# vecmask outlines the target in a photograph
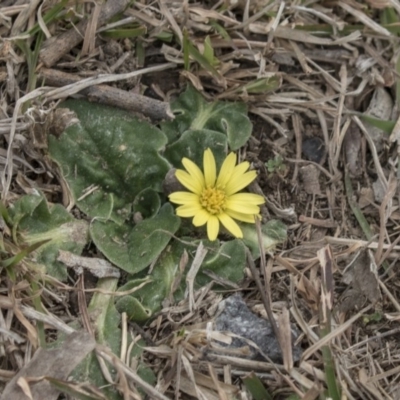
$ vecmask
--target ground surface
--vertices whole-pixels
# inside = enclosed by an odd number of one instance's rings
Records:
[[[58,101],[79,92],[85,97],[97,97],[76,81],[109,73],[106,85],[169,103],[191,83],[208,99],[246,102],[254,133],[239,153],[258,170],[258,180],[251,190],[266,195],[267,202],[262,217],[282,220],[288,227],[287,240],[267,256],[266,273],[270,280],[272,311],[282,327],[289,328],[289,319],[299,333],[295,346],[303,351],[299,361],[288,351],[282,363],[244,359],[236,353],[205,355],[206,329],[222,296],[205,287],[195,295],[203,296],[195,312],[184,302],[167,306],[155,319],[141,327],[121,323],[132,336],[145,338],[147,347],[140,360],[152,370],[157,380],[156,393],[136,380],[135,366],[109,359],[119,371],[118,389],[128,398],[147,396],[135,389],[142,388],[149,398],[252,398],[244,383],[246,377],[257,376],[273,398],[339,398],[335,386],[348,399],[400,399],[399,294],[399,137],[399,28],[400,4],[395,0],[301,2],[233,1],[140,1],[130,4],[117,0],[105,11],[90,3],[1,1],[0,81],[1,85],[0,129],[1,135],[2,202],[7,208],[23,195],[42,191],[49,202],[69,205],[66,188],[46,153],[46,131],[57,131],[57,120],[52,117]],[[30,264],[13,263],[16,273],[11,273],[7,259],[21,251],[3,222],[0,288],[0,376],[3,387],[30,361],[39,343],[38,332],[44,332],[48,341],[54,341],[60,328],[50,318],[56,315],[66,323],[83,318],[91,295],[82,296],[78,289],[95,287],[97,279],[72,273],[64,283],[36,273]],[[223,292],[224,296],[240,291],[249,309],[266,319],[262,296],[248,269],[240,287]],[[51,42],[62,34],[83,28],[77,39],[66,36],[57,44]],[[206,36],[210,39],[213,56],[203,57]],[[102,257],[93,247],[86,247],[85,256]],[[50,319],[43,320],[30,311],[44,312]],[[179,333],[183,328],[193,333],[181,340]],[[58,87],[54,92],[41,88],[45,77],[47,86]],[[121,76],[144,68],[151,68],[134,76]],[[191,50],[181,51],[183,41],[189,41]],[[59,3],[56,18],[48,14]],[[364,113],[378,118],[367,123]],[[82,28],[79,23],[87,17],[91,21]],[[70,209],[71,214],[80,217],[78,209]],[[260,388],[259,398],[269,398]],[[19,383],[28,392],[26,379]],[[46,31],[40,35],[36,22]],[[61,79],[57,72],[68,73]]]

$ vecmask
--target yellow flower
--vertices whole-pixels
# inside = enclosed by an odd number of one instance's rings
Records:
[[[204,174],[197,165],[187,158],[183,158],[182,163],[186,170],[176,170],[176,178],[191,192],[175,192],[169,195],[170,202],[180,205],[176,210],[177,216],[193,218],[192,224],[197,227],[207,224],[207,232],[209,240],[215,240],[218,234],[220,222],[234,237],[243,238],[243,233],[234,219],[253,224],[260,211],[259,205],[265,202],[262,196],[249,193],[237,193],[251,183],[256,177],[256,171],[247,171],[250,163],[244,162],[236,165],[236,153],[230,153],[224,161],[217,177],[215,158],[211,150],[207,149],[204,153],[203,160]]]

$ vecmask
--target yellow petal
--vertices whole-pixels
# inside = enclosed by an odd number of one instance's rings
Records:
[[[236,179],[242,175],[249,169],[250,165],[250,163],[246,161],[245,161],[235,166],[232,176],[232,178]]]
[[[232,174],[227,184],[229,184],[229,182],[233,182],[240,178],[248,170],[250,166],[249,162],[245,161],[235,166]]]
[[[243,234],[240,228],[236,222],[228,215],[225,213],[221,213],[223,214],[218,215],[218,218],[223,225],[234,237],[238,238],[242,238]]]
[[[259,195],[251,193],[238,193],[229,196],[229,200],[242,203],[246,203],[256,205],[260,205],[265,203],[265,201],[263,197]]]
[[[229,215],[231,217],[237,220],[244,222],[251,223],[255,223],[255,216],[251,214],[245,214],[241,213],[231,210],[226,210],[225,213]]]
[[[217,179],[217,186],[221,188],[224,188],[228,182],[234,170],[236,162],[236,154],[232,152],[226,158],[223,163]]]
[[[226,195],[229,196],[239,191],[249,185],[257,176],[257,175],[256,171],[250,171],[236,177],[234,176],[235,174],[234,173],[226,186],[225,191]]]
[[[229,198],[226,202],[226,209],[229,210],[235,211],[244,214],[259,214],[260,210],[259,206],[253,204],[243,203],[235,201],[231,201]]]
[[[182,158],[182,164],[183,164],[185,168],[192,177],[195,180],[199,182],[202,187],[204,187],[204,176],[201,170],[195,163],[190,160],[186,158]]]
[[[176,214],[181,217],[192,217],[196,215],[200,210],[201,212],[201,206],[199,205],[192,204],[188,205],[184,205],[180,206],[176,209]]]
[[[210,216],[210,214],[206,211],[203,209],[202,209],[196,213],[192,221],[193,225],[197,227],[201,226],[207,223]]]
[[[177,170],[175,173],[176,178],[178,179],[180,183],[186,187],[189,190],[199,195],[202,191],[202,187],[199,181],[196,180],[192,178],[190,174],[185,171],[181,170]]]
[[[187,192],[174,192],[169,195],[169,200],[174,203],[177,204],[189,204],[193,203],[195,204],[199,204],[199,196],[193,193]]]
[[[219,221],[217,217],[213,215],[210,215],[207,224],[207,234],[210,241],[214,241],[217,237],[219,230]]]
[[[206,186],[208,186],[212,187],[215,185],[216,177],[216,166],[215,159],[211,150],[207,148],[204,152],[203,161],[203,165],[205,181]]]

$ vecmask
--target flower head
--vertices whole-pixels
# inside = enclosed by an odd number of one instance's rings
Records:
[[[212,151],[208,149],[204,151],[203,162],[204,174],[197,165],[187,158],[183,158],[182,163],[186,170],[177,170],[175,175],[181,184],[191,192],[175,192],[169,195],[170,201],[179,205],[176,212],[179,217],[193,217],[192,224],[197,227],[207,224],[207,232],[209,240],[216,240],[219,231],[220,223],[235,237],[239,238],[243,237],[242,231],[235,220],[251,223],[255,223],[255,218],[260,212],[259,206],[265,202],[262,196],[250,193],[237,193],[251,183],[256,177],[256,171],[249,171],[249,162],[243,162],[236,166],[236,153],[230,153],[225,159],[217,177],[216,163]]]

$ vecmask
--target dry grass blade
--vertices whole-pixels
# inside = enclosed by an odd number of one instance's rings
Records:
[[[357,10],[346,3],[339,0],[338,4],[346,11],[352,15],[356,18],[361,22],[374,31],[375,31],[385,36],[391,36],[391,33],[359,10]]]
[[[334,339],[342,334],[358,319],[363,316],[366,312],[372,308],[372,306],[368,305],[361,310],[351,318],[337,328],[333,330],[327,335],[325,336],[316,343],[308,348],[303,354],[302,359],[307,360],[314,353],[323,346],[327,345]]]
[[[131,369],[124,364],[108,349],[102,346],[97,345],[96,350],[97,354],[106,361],[117,368],[125,374],[127,378],[131,380],[143,390],[147,394],[152,398],[158,400],[170,400],[165,396],[159,392],[146,382],[138,376],[136,372]]]
[[[204,246],[202,242],[201,242],[198,247],[196,251],[195,257],[189,270],[186,277],[187,289],[187,295],[189,299],[189,303],[190,311],[196,310],[196,305],[194,295],[194,284],[195,278],[208,252],[208,251]]]

